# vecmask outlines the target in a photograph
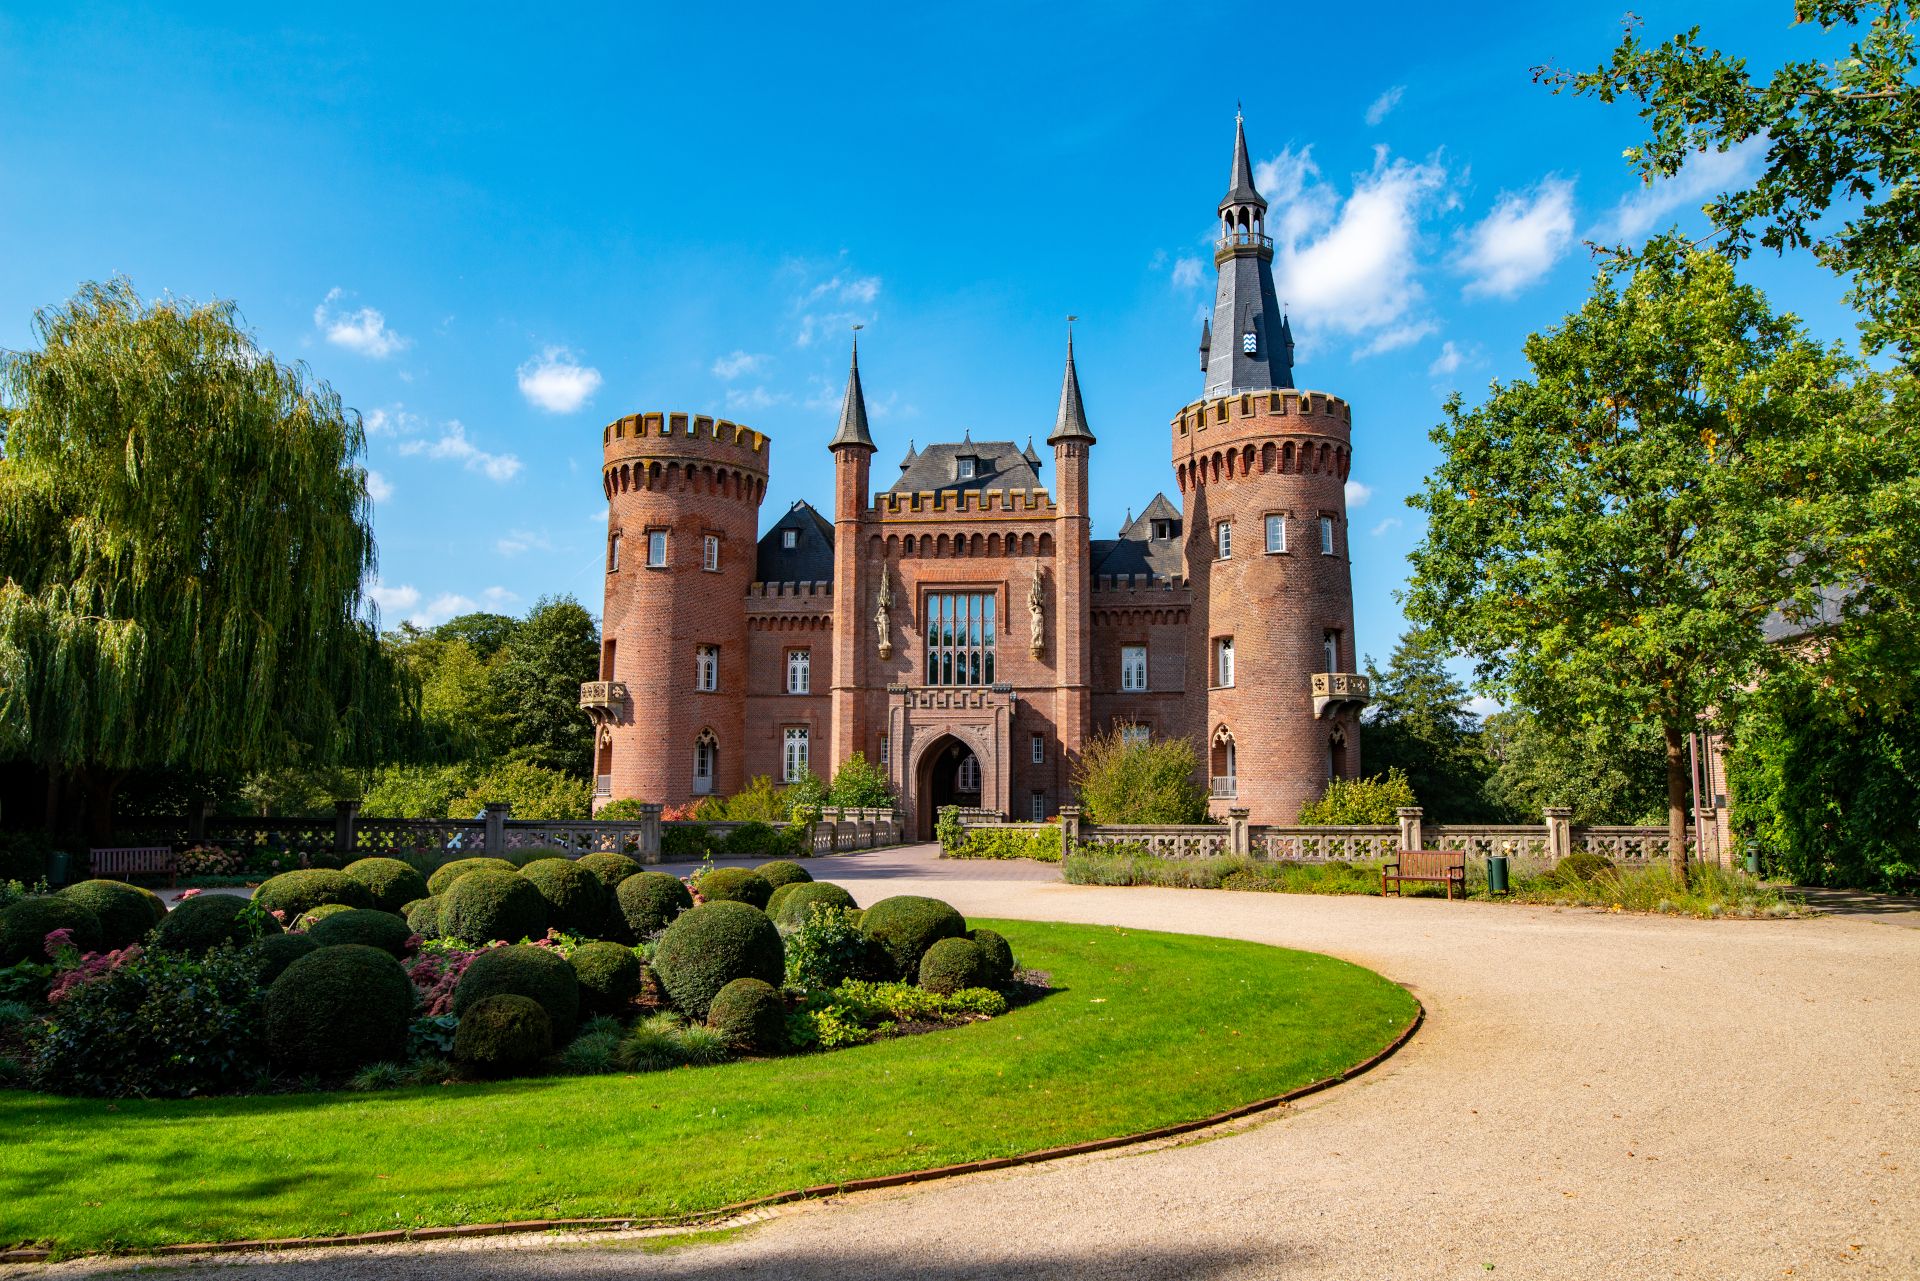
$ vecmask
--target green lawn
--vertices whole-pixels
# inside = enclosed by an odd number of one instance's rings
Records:
[[[690,1214],[781,1190],[1046,1148],[1196,1119],[1336,1073],[1380,1051],[1414,1018],[1412,997],[1373,973],[1327,957],[1237,941],[1059,924],[980,921],[1006,933],[1023,964],[1053,974],[1053,994],[987,1023],[824,1054],[631,1076],[577,1077],[346,1094],[107,1102],[0,1091],[0,1243],[41,1242],[67,1253],[188,1241],[339,1233],[538,1217]]]

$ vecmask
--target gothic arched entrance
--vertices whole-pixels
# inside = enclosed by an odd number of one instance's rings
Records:
[[[921,840],[934,840],[938,811],[945,806],[955,805],[967,808],[980,808],[982,801],[982,776],[981,763],[971,747],[952,735],[943,735],[922,753],[918,767],[916,794],[919,799],[918,827]]]

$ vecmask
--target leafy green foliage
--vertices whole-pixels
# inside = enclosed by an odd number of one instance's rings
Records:
[[[1087,820],[1098,825],[1203,823],[1207,816],[1207,793],[1196,780],[1200,762],[1191,741],[1180,737],[1128,742],[1117,729],[1090,739],[1074,769],[1073,784]]]
[[[636,1023],[619,1046],[615,1056],[618,1065],[629,1071],[657,1071],[682,1066],[694,1066],[724,1061],[728,1053],[720,1034],[702,1025],[690,1024],[676,1013],[662,1012]]]
[[[1485,788],[1508,822],[1536,823],[1549,805],[1572,808],[1572,821],[1577,825],[1661,823],[1665,821],[1665,758],[1659,735],[1647,728],[1622,732],[1618,727],[1555,723],[1522,708],[1508,708],[1487,717],[1482,737],[1493,767]]]
[[[397,764],[385,766],[373,772],[362,797],[362,814],[368,817],[428,819],[438,819],[453,816],[470,818],[480,811],[476,809],[461,811],[456,803],[474,786],[475,767],[465,764],[440,766]],[[270,811],[277,814],[297,812],[275,805]]]
[[[548,905],[534,885],[516,872],[482,869],[463,874],[440,896],[439,937],[474,944],[544,937],[548,926]]]
[[[263,882],[254,893],[253,900],[262,909],[290,927],[301,917],[321,905],[334,904],[363,908],[372,906],[372,894],[363,883],[339,870],[311,868],[282,873]]]
[[[452,1012],[461,1016],[476,1003],[505,992],[538,1001],[552,1022],[552,1034],[558,1041],[571,1038],[580,1008],[579,982],[571,962],[553,949],[532,943],[482,950],[465,969],[455,989]]]
[[[714,998],[727,983],[739,978],[758,978],[775,985],[784,978],[784,954],[781,939],[771,920],[759,909],[743,902],[717,901],[705,903],[679,915],[661,936],[651,956],[653,970],[674,1006],[694,1019],[705,1019]]]
[[[346,1073],[372,1062],[397,1059],[404,1049],[415,1004],[415,991],[399,961],[381,949],[355,944],[319,948],[289,964],[267,991],[266,1024],[271,1054],[275,1064],[293,1072]]]
[[[258,983],[263,987],[268,987],[296,960],[316,950],[318,946],[310,937],[302,934],[268,933],[246,945],[243,954],[254,969]]]
[[[615,895],[617,911],[625,925],[628,938],[645,940],[663,930],[679,915],[693,906],[691,893],[683,882],[667,873],[655,871],[645,871],[622,881]]]
[[[12,965],[24,961],[37,962],[46,957],[45,942],[47,934],[64,929],[70,931],[72,945],[83,953],[102,950],[103,932],[99,917],[80,903],[56,896],[27,896],[0,910],[0,965]]]
[[[408,903],[427,897],[429,891],[425,877],[409,864],[393,858],[376,857],[356,860],[342,869],[344,874],[366,885],[372,900],[371,906],[386,912],[397,912]]]
[[[142,940],[167,913],[164,902],[150,890],[114,880],[96,879],[74,883],[60,890],[60,896],[93,912],[100,922],[103,948],[117,950]]]
[[[1408,782],[1429,823],[1498,822],[1503,816],[1486,795],[1491,764],[1484,749],[1479,721],[1467,708],[1468,690],[1446,667],[1451,655],[1429,629],[1413,627],[1401,636],[1384,672],[1367,659],[1371,696],[1363,733],[1367,767],[1382,773],[1399,772]]]
[[[804,988],[830,988],[849,978],[866,977],[875,970],[875,948],[859,927],[849,897],[845,906],[819,899],[800,900],[802,915],[784,937],[786,981]]]
[[[533,884],[548,906],[548,926],[570,933],[592,935],[599,934],[607,915],[610,900],[605,888],[592,871],[567,858],[549,857],[527,863],[520,870],[520,875]]]
[[[787,1007],[776,988],[763,980],[749,977],[733,980],[719,991],[708,1010],[707,1025],[720,1035],[729,1049],[736,1052],[764,1054],[777,1052],[786,1046]]]
[[[1062,830],[1055,825],[1040,829],[981,827],[970,828],[953,849],[942,848],[942,857],[988,859],[1029,859],[1046,862],[1059,862],[1062,854]]]
[[[1392,825],[1397,823],[1396,809],[1417,805],[1415,794],[1404,773],[1395,768],[1384,775],[1361,779],[1334,778],[1329,781],[1321,799],[1302,804],[1298,820],[1301,825]]]
[[[593,941],[574,948],[568,958],[578,982],[582,1007],[597,1014],[615,1014],[625,1010],[642,989],[643,967],[633,948],[606,941]]]
[[[594,818],[601,821],[638,822],[644,817],[643,809],[646,803],[639,798],[629,797],[621,797],[610,801],[600,807],[594,814]]]
[[[745,903],[764,910],[774,887],[756,872],[747,868],[727,867],[708,871],[698,879],[695,886],[706,901],[733,901]]]
[[[552,1051],[555,1030],[547,1012],[539,1003],[525,996],[503,993],[486,997],[470,1005],[459,1018],[453,1044],[454,1058],[474,1071],[487,1075],[503,1075],[532,1065]]]
[[[482,812],[488,803],[508,803],[515,818],[543,820],[576,820],[590,817],[591,785],[585,778],[527,761],[509,760],[492,765],[474,777],[465,793],[453,799],[443,817],[470,818]]]
[[[853,896],[841,886],[832,883],[808,881],[782,886],[769,901],[769,913],[777,926],[789,929],[795,928],[805,923],[816,906],[833,907],[853,911],[857,906]]]
[[[620,883],[643,870],[642,865],[633,859],[621,854],[601,852],[586,855],[577,860],[579,866],[597,878],[609,896],[609,901]]]
[[[895,801],[885,770],[876,763],[869,762],[862,752],[856,751],[836,769],[827,792],[825,804],[840,807],[891,808]]]
[[[263,906],[236,895],[202,894],[178,902],[152,931],[151,946],[156,950],[200,956],[219,947],[245,945],[259,938],[282,934],[282,923]]]
[[[776,889],[787,885],[809,883],[813,881],[812,874],[804,867],[794,862],[786,860],[775,860],[756,867],[754,871]]]
[[[585,781],[592,753],[592,724],[579,713],[580,685],[598,678],[601,639],[592,617],[570,596],[543,598],[513,630],[499,649],[492,693],[496,706],[497,746],[508,758]],[[539,818],[586,817],[584,804],[577,815],[530,813],[525,816]]]

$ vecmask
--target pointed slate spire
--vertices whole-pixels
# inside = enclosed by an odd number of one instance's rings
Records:
[[[1030,465],[1037,469],[1041,466],[1042,460],[1034,449],[1032,437],[1030,436],[1022,455]]]
[[[853,341],[850,373],[844,396],[837,432],[830,442],[830,451],[844,447],[861,447],[871,451],[876,448],[869,432],[868,421],[858,366],[857,333]]]
[[[1267,203],[1255,187],[1245,138],[1243,117],[1236,112],[1236,139],[1229,191],[1220,204],[1220,209],[1224,210],[1231,206],[1252,206],[1262,210],[1267,209]]]
[[[909,447],[906,455],[899,464],[900,468],[903,472],[910,468],[917,459],[917,452],[914,441],[910,438]]]
[[[1047,439],[1051,446],[1066,440],[1083,440],[1090,444],[1097,440],[1088,428],[1074,358],[1072,334],[1070,330],[1068,349],[1061,396],[1054,429]]]
[[[1207,369],[1212,339],[1210,318],[1203,319],[1203,332],[1200,342],[1199,348],[1200,366],[1203,372]]]

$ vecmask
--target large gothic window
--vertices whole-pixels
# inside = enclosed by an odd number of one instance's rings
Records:
[[[926,685],[991,685],[995,682],[994,665],[996,595],[992,593],[931,593],[926,599]]]

